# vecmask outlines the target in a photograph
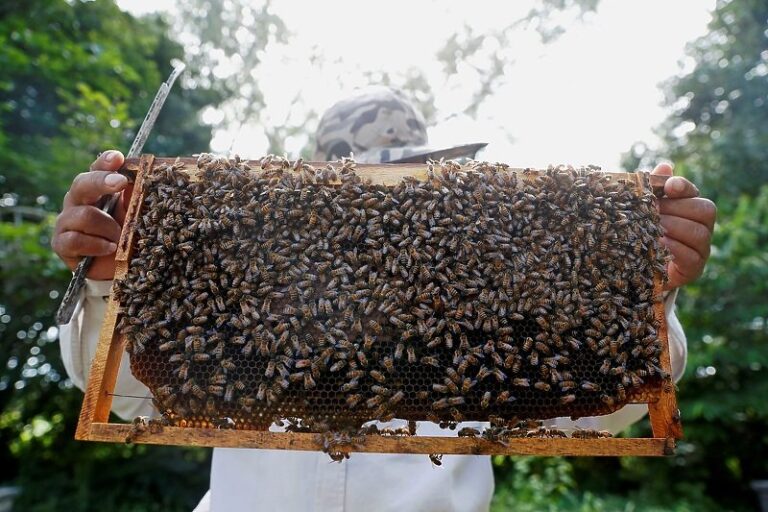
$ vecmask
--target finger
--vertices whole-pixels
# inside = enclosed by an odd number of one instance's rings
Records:
[[[714,227],[716,219],[716,207],[714,203],[708,199],[702,198],[689,198],[679,199],[661,198],[659,201],[659,208],[660,214],[680,217],[698,222],[704,225],[711,231]]]
[[[665,197],[674,199],[681,198],[691,198],[698,197],[699,191],[695,185],[683,177],[676,176],[667,180],[664,186],[664,193]]]
[[[119,169],[124,162],[124,156],[120,151],[114,150],[109,150],[100,154],[95,161],[91,164],[90,169],[92,171],[96,170],[103,171],[115,171]]]
[[[69,192],[65,195],[64,202],[65,208],[80,205],[89,205],[94,204],[104,195],[118,192],[124,189],[128,182],[126,177],[122,175],[107,171],[92,171],[78,174],[74,180]]]
[[[676,240],[683,243],[688,247],[694,250],[705,260],[709,257],[711,233],[707,226],[695,221],[675,216],[667,215],[661,215],[661,223],[666,231],[665,236]]]
[[[671,264],[674,268],[675,272],[684,278],[682,284],[692,281],[698,277],[703,269],[705,260],[698,252],[679,241],[669,237],[663,236],[662,241],[668,248],[673,257]]]
[[[656,175],[660,175],[673,176],[673,166],[669,163],[661,163],[654,168],[650,173]]]
[[[74,231],[68,231],[59,234],[54,240],[54,251],[63,258],[75,258],[83,256],[105,256],[114,253],[118,245],[103,238]]]
[[[105,212],[93,206],[76,206],[68,209],[60,215],[57,225],[57,232],[75,231],[100,237],[113,242],[118,242],[121,234],[121,228],[117,221]]]

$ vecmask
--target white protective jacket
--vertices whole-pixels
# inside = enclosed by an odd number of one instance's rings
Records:
[[[325,453],[272,450],[214,449],[210,489],[194,512],[225,511],[229,512],[267,510],[296,511],[479,511],[488,509],[494,488],[490,456],[445,456],[441,467],[434,467],[428,457],[422,455],[356,454],[341,464],[331,463]],[[64,364],[70,378],[78,388],[85,389],[92,359],[94,355],[112,281],[86,280],[85,291],[70,323],[60,327],[60,345]],[[114,399],[111,410],[126,420],[156,414],[149,400],[132,397],[151,397],[149,390],[130,374],[127,358],[123,358],[116,386]],[[565,430],[576,428],[603,429],[617,433],[643,417],[647,411],[646,405],[629,405],[612,414],[576,420],[558,418],[551,423]],[[687,356],[686,338],[675,312],[676,290],[665,297],[665,308],[668,325],[673,378],[677,381],[683,374]],[[417,432],[422,435],[456,435],[441,430],[434,423],[421,422]]]

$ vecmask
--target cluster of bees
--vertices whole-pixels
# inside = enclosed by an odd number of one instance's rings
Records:
[[[115,287],[121,305],[118,329],[126,338],[133,373],[153,391],[156,405],[179,425],[263,429],[284,418],[301,418],[304,431],[319,431],[396,418],[433,421],[449,428],[464,420],[544,418],[604,414],[616,410],[664,376],[660,366],[660,324],[652,306],[661,300],[653,277],[664,273],[665,256],[654,198],[650,191],[593,170],[556,166],[545,171],[512,172],[504,164],[430,162],[427,179],[405,178],[392,187],[363,180],[351,159],[321,168],[270,156],[253,169],[243,161],[201,155],[196,170],[186,171],[182,164],[158,166],[145,178],[142,208],[136,222],[133,255],[127,274]]]

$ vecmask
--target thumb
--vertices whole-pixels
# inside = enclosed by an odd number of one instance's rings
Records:
[[[91,164],[90,169],[92,171],[96,170],[101,171],[116,171],[124,164],[124,156],[120,151],[114,150],[108,150],[100,154],[95,161]]]
[[[652,170],[651,174],[658,175],[672,176],[674,173],[672,164],[668,163],[660,163]]]

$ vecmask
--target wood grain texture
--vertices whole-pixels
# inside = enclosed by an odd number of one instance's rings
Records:
[[[555,438],[530,438],[510,439],[507,446],[480,438],[416,436],[383,436],[373,435],[364,437],[364,442],[358,445],[337,447],[341,451],[373,453],[452,454],[479,455],[600,456],[659,456],[668,454],[671,441],[664,438],[612,438],[590,439]],[[166,427],[159,433],[144,432],[132,438],[132,442],[152,444],[217,447],[230,447],[311,451],[322,450],[322,443],[317,433],[301,433],[227,430]],[[89,439],[96,441],[124,442],[131,431],[130,425],[94,423]]]

